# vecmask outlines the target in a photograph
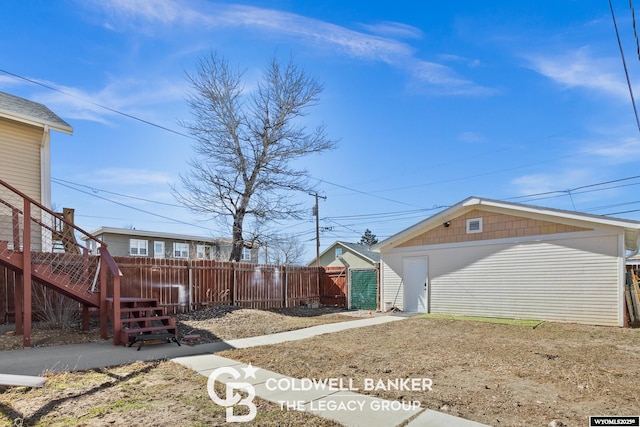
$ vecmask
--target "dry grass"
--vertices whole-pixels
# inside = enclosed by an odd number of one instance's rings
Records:
[[[466,320],[422,317],[324,335],[301,341],[224,352],[220,355],[297,378],[350,378],[356,386],[363,384],[365,378],[384,381],[399,378],[433,378],[433,391],[361,390],[365,394],[396,400],[419,400],[422,406],[496,426],[520,426],[547,425],[554,419],[569,425],[588,425],[588,415],[640,415],[640,365],[637,361],[640,350],[640,330],[553,323],[531,324],[497,324]],[[75,425],[139,424],[156,425],[218,425],[224,418],[223,410],[212,403],[206,392],[206,378],[168,362],[130,365],[106,370],[54,375],[43,390],[7,389],[0,393],[0,425],[11,425],[15,417],[23,417],[33,425],[72,425],[72,419],[80,419]],[[204,314],[181,320],[186,327],[198,330],[212,339],[245,337],[289,330],[321,323],[354,319],[332,311],[269,311],[232,309],[209,318]],[[334,425],[328,421],[294,412],[281,411],[280,407],[261,401],[254,425]]]

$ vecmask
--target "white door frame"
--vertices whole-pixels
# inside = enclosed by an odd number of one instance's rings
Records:
[[[428,260],[428,256],[418,256],[416,257],[409,257],[403,258],[403,307],[404,311],[409,311],[429,313],[429,287]]]

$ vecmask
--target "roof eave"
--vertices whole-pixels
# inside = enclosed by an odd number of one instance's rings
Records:
[[[17,114],[15,112],[11,112],[0,110],[0,117],[27,124],[38,127],[43,127],[47,126],[51,129],[70,135],[74,134],[73,133],[73,129],[69,124],[64,125],[60,123],[57,123],[45,120],[36,120],[33,118]]]
[[[472,196],[432,216],[389,237],[371,248],[372,251],[379,252],[384,248],[409,239],[415,234],[423,233],[429,224],[437,224],[446,219],[449,214],[455,212],[459,212],[463,209],[472,209],[479,206],[484,206],[502,209],[509,209],[517,211],[549,216],[553,216],[576,221],[596,223],[601,225],[622,228],[624,229],[625,241],[626,248],[632,250],[637,250],[640,244],[638,241],[640,233],[640,222],[631,220],[620,219],[596,215],[592,215],[536,206],[513,203],[503,202]]]

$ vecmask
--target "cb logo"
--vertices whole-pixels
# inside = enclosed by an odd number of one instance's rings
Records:
[[[215,382],[219,376],[225,374],[230,375],[234,379],[238,379],[241,375],[236,369],[229,367],[222,367],[214,370],[209,376],[207,384],[207,390],[209,395],[213,402],[226,408],[226,422],[245,422],[252,421],[255,417],[257,413],[257,408],[253,402],[255,395],[255,389],[252,384],[245,382],[226,382],[226,393],[224,397],[218,396],[214,388]],[[250,363],[247,368],[242,368],[245,372],[244,379],[251,377],[255,378],[255,373],[259,368],[253,368]],[[237,406],[243,406],[249,408],[249,413],[245,415],[234,415],[234,409]],[[249,395],[242,399],[242,395],[236,390],[243,390]]]

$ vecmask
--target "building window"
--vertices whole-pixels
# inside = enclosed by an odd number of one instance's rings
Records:
[[[474,233],[478,233],[482,232],[482,218],[470,218],[472,219],[467,219],[466,224],[466,232],[469,234]]]
[[[178,258],[187,259],[189,258],[189,244],[187,243],[175,243],[174,242],[173,247],[174,258]]]
[[[197,259],[211,259],[211,247],[207,245],[203,245],[199,244],[196,248],[196,253]]]
[[[165,242],[163,241],[155,241],[154,244],[154,258],[165,258]]]
[[[342,257],[343,252],[342,248],[336,248],[335,251],[335,258],[339,258]]]
[[[252,259],[251,254],[251,252],[249,248],[243,248],[242,251],[242,255],[241,260],[244,261],[249,261]]]
[[[89,240],[88,242],[88,246],[89,254],[92,255],[99,255],[99,249],[101,246],[102,245],[98,242],[93,240]]]
[[[130,256],[148,256],[148,241],[146,240],[134,239],[130,239]]]

